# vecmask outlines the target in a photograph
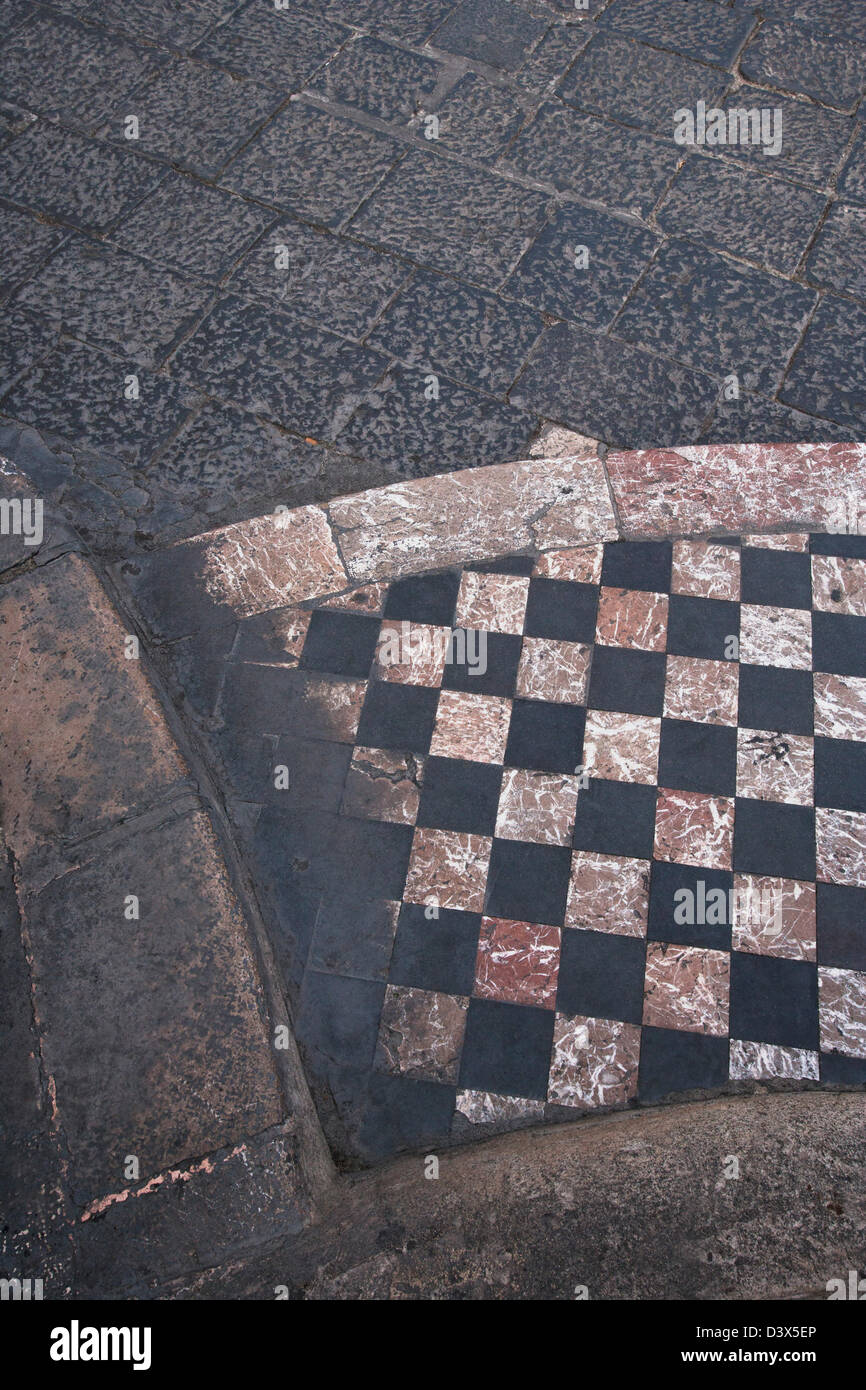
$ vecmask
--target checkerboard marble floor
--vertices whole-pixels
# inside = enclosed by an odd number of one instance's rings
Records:
[[[866,1084],[866,538],[818,534],[611,544],[495,562],[365,587],[339,600],[244,621],[223,691],[222,716],[233,739],[245,709],[257,731],[262,779],[283,766],[290,786],[270,789],[250,822],[255,854],[287,933],[298,1035],[318,1104],[337,1150],[363,1160],[524,1123],[748,1082]]]

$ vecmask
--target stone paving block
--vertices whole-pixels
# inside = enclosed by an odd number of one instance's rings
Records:
[[[228,285],[232,292],[272,305],[292,309],[314,322],[351,338],[364,337],[386,304],[410,275],[412,267],[360,244],[320,232],[300,223],[280,222],[267,233],[235,270]]]
[[[151,265],[130,254],[96,242],[75,238],[60,249],[39,277],[23,286],[14,302],[35,311],[71,334],[121,353],[146,367],[160,365],[180,338],[189,331],[208,303],[209,293],[205,287]]]
[[[198,44],[195,56],[285,92],[297,91],[348,37],[350,32],[344,25],[322,20],[315,22],[288,9],[277,9],[271,4],[253,3],[243,8]]]
[[[137,1155],[143,1181],[169,1167],[240,1140],[279,1121],[284,1113],[260,1000],[260,987],[240,907],[234,895],[208,817],[200,813],[137,833],[56,880],[27,902],[26,913],[45,1064],[56,1088],[58,1118],[70,1155],[73,1201],[84,1202],[125,1190],[125,1156]],[[138,898],[139,920],[125,920],[127,895]],[[69,929],[58,934],[58,920]]]
[[[696,4],[691,0],[614,0],[599,18],[599,24],[658,47],[667,48],[701,62],[726,67],[731,65],[755,23],[754,17],[750,12],[732,10],[711,0]]]
[[[833,38],[845,38],[866,43],[866,14],[857,3],[851,4],[849,0],[764,0],[760,8],[768,18],[797,22]]]
[[[330,101],[357,108],[384,121],[406,124],[419,109],[429,106],[440,81],[441,67],[431,59],[411,54],[373,37],[359,37],[349,43],[308,82],[307,89]]]
[[[440,469],[443,457],[463,457],[477,466],[509,458],[520,458],[537,425],[537,418],[526,410],[479,395],[443,377],[438,377],[438,399],[425,399],[429,376],[424,371],[396,367],[356,410],[349,423],[338,436],[338,446],[365,457],[398,464],[402,476],[426,473]]]
[[[544,325],[539,315],[437,275],[419,271],[388,309],[368,339],[370,345],[392,354],[408,365],[441,368],[455,378],[492,394],[505,394]]]
[[[541,195],[526,191],[494,175],[469,169],[447,160],[413,151],[389,176],[353,221],[352,230],[374,242],[407,254],[421,262],[484,284],[498,284],[545,221],[546,199]]]
[[[65,234],[60,228],[38,221],[30,215],[4,206],[0,211],[0,301],[48,260],[52,252],[59,246]]]
[[[832,207],[809,257],[806,268],[806,278],[812,283],[866,300],[866,208],[853,207],[836,202]]]
[[[504,87],[496,87],[472,73],[467,73],[438,107],[439,122],[437,148],[474,160],[494,159],[516,133],[525,118],[525,111],[515,96]]]
[[[58,330],[47,322],[35,316],[15,310],[4,315],[3,336],[0,340],[0,396],[7,392],[22,375],[26,371],[51,351],[57,340]]]
[[[150,372],[138,371],[138,398],[128,398],[126,380],[130,372],[129,365],[78,343],[65,342],[47,356],[15,385],[3,402],[3,412],[11,417],[55,432],[69,441],[109,453],[129,464],[142,465],[178,428],[192,411],[175,382]]]
[[[492,66],[512,70],[520,66],[529,51],[545,32],[545,22],[506,0],[463,0],[436,33],[436,46]]]
[[[128,153],[41,122],[17,137],[0,150],[0,196],[81,229],[102,232],[144,198],[164,178],[164,171]]]
[[[359,0],[350,7],[352,24],[376,34],[384,33],[393,35],[410,45],[420,46],[435,33],[449,12],[454,9],[456,0]],[[307,0],[299,0],[297,7],[310,13],[323,11],[338,18],[346,18],[345,0]]]
[[[0,82],[5,97],[50,117],[92,129],[131,91],[156,64],[159,56],[120,37],[74,19],[37,9],[27,24],[16,30],[0,52]]]
[[[255,133],[280,104],[281,95],[273,90],[189,59],[173,58],[167,62],[114,112],[101,131],[108,140],[134,145],[135,152],[152,154],[207,179],[215,179],[222,168]],[[124,122],[130,114],[138,117],[139,137],[132,142],[124,137]]]
[[[721,160],[689,157],[657,212],[657,220],[662,229],[761,263],[788,275],[793,275],[827,205],[825,196],[779,180],[755,177],[725,165]]]
[[[592,327],[607,327],[611,322],[659,244],[658,238],[651,232],[592,209],[572,206],[560,210],[555,221],[547,224],[506,282],[503,291],[559,316],[577,320]],[[582,247],[587,249],[588,260],[584,268]]]
[[[724,156],[751,164],[756,172],[785,176],[824,187],[830,186],[833,174],[843,157],[855,128],[855,121],[849,116],[758,88],[742,87],[725,99],[722,109],[760,109],[781,110],[783,139],[781,151],[776,156],[766,156],[761,145],[737,144],[724,146]]]
[[[10,102],[0,101],[0,145],[6,142],[9,137],[20,133],[35,123],[37,119],[36,115]]]
[[[115,229],[110,239],[129,251],[178,271],[207,280],[218,280],[274,219],[274,214],[179,174],[170,173],[150,196]]]
[[[548,92],[564,75],[568,68],[592,36],[594,29],[581,21],[573,24],[557,24],[551,27],[514,76],[518,84],[533,92]]]
[[[847,199],[866,204],[866,127],[861,127],[849,157],[839,178],[838,186],[840,194]]]
[[[844,442],[850,438],[850,430],[843,426],[802,413],[761,397],[743,392],[738,400],[719,400],[711,423],[700,436],[700,442],[708,444],[827,442]]]
[[[272,312],[259,305],[229,296],[220,301],[174,358],[171,369],[181,382],[241,408],[322,438],[333,438],[355,400],[382,376],[388,359],[311,326],[291,311]]]
[[[863,422],[866,417],[866,308],[827,295],[819,305],[801,346],[795,356],[780,395],[780,400],[809,413],[826,416],[848,427],[855,437],[863,433]]]
[[[232,163],[219,180],[225,187],[272,204],[330,227],[344,222],[398,158],[403,148],[387,136],[362,128],[307,103],[291,102]]]
[[[768,21],[748,45],[740,59],[740,71],[747,80],[806,95],[826,105],[845,111],[853,111],[866,89],[866,71],[861,50],[854,44],[816,36],[801,27]]]
[[[708,417],[719,388],[711,378],[608,337],[598,335],[561,323],[548,331],[510,395],[515,402],[521,399],[545,416],[623,448],[638,448],[653,442],[676,440],[687,442],[696,439],[702,425]]]
[[[87,17],[117,28],[139,34],[151,41],[180,49],[190,48],[209,30],[231,14],[238,6],[238,0],[183,0],[182,5],[173,0],[136,0],[135,5],[118,7],[115,0],[90,0]]]
[[[0,24],[4,32],[8,33],[27,16],[29,8],[25,0],[0,0]]]
[[[724,375],[738,374],[741,388],[774,394],[783,377],[788,360],[799,340],[815,303],[814,292],[677,241],[666,244],[616,322],[615,332],[629,341],[669,354],[693,366]]]
[[[694,63],[690,59],[660,49],[648,47],[613,33],[599,31],[582,52],[556,90],[563,100],[592,113],[607,115],[625,123],[672,137],[675,127],[674,112],[683,107],[694,109],[699,99],[705,101],[708,107],[718,104],[730,84],[730,75],[713,68]]]
[[[519,134],[503,158],[503,164],[528,177],[551,183],[556,189],[646,218],[676,169],[681,154],[678,149],[557,104],[549,103],[542,106],[531,125]]]

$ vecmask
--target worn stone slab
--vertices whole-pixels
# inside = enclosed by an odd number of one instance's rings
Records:
[[[838,186],[841,194],[847,199],[859,202],[866,202],[866,129],[861,128],[839,180]]]
[[[57,340],[58,330],[44,320],[17,309],[13,309],[5,315],[3,338],[0,342],[0,395],[8,391],[26,370],[49,353]]]
[[[751,165],[755,171],[788,177],[822,187],[830,187],[833,175],[844,155],[857,123],[850,116],[787,97],[775,91],[746,87],[735,91],[723,102],[723,109],[779,109],[782,113],[783,146],[777,156],[765,157],[762,145],[736,144],[725,146],[725,158]]]
[[[515,95],[506,88],[493,86],[474,73],[467,73],[440,104],[437,109],[439,123],[436,147],[473,160],[493,160],[509,142],[525,118],[525,111]]]
[[[22,282],[48,260],[51,254],[60,244],[65,234],[62,229],[37,220],[29,214],[10,208],[1,208],[0,213],[0,300],[6,298]]]
[[[504,0],[463,0],[436,33],[436,46],[509,71],[519,66],[527,53],[544,34],[546,26],[543,20]]]
[[[351,581],[358,583],[467,561],[525,547],[585,544],[614,536],[616,529],[601,465],[596,459],[560,459],[498,465],[399,484],[331,502],[328,510]]]
[[[747,80],[806,95],[826,105],[845,111],[853,111],[866,89],[866,77],[861,50],[854,44],[816,36],[801,27],[767,21],[740,57],[740,71]]]
[[[801,24],[819,33],[835,38],[846,38],[866,43],[866,14],[859,5],[851,5],[848,0],[765,0],[760,7],[768,18],[791,21]]]
[[[565,72],[592,35],[594,29],[579,19],[577,23],[553,25],[514,76],[519,85],[532,92],[548,92],[564,76]]]
[[[851,439],[851,430],[844,426],[797,411],[760,396],[744,392],[736,400],[719,399],[711,422],[702,433],[698,442],[704,444],[747,444],[845,442]]]
[[[781,400],[799,409],[831,418],[848,427],[855,437],[862,432],[866,400],[866,308],[827,294],[819,305],[801,346],[795,356],[780,395]]]
[[[346,573],[334,542],[325,512],[315,507],[302,507],[280,514],[258,518],[226,528],[206,538],[204,577],[208,592],[220,603],[227,604],[239,615],[246,616],[345,588]]]
[[[277,9],[272,5],[253,4],[245,7],[205,38],[196,48],[197,57],[286,92],[297,91],[349,36],[350,32],[344,25],[327,21],[318,16],[315,22],[288,9]]]
[[[731,10],[714,3],[696,5],[690,0],[614,0],[599,18],[599,25],[612,28],[618,32],[661,48],[667,48],[701,62],[727,67],[732,63],[755,23],[754,16],[747,10]]]
[[[806,266],[806,278],[812,283],[866,300],[866,209],[837,203],[831,209],[812,250]]]
[[[124,658],[126,632],[89,567],[76,555],[67,555],[4,586],[0,594],[0,791],[5,835],[31,893],[63,869],[74,844],[164,797],[183,784],[188,772],[169,734],[155,696],[139,661]],[[50,718],[33,719],[33,710],[50,711]]]
[[[308,83],[309,90],[330,101],[357,108],[384,121],[406,124],[421,107],[429,106],[440,82],[441,67],[431,59],[403,51],[372,37],[359,37],[346,45]]]
[[[159,44],[185,49],[197,42],[205,32],[225,18],[237,7],[237,0],[185,0],[181,6],[170,0],[136,0],[135,6],[123,8],[119,13],[115,0],[89,0],[88,17],[140,35]]]

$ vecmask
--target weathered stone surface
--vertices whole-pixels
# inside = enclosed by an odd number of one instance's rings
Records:
[[[249,615],[347,587],[345,573],[324,512],[316,507],[303,507],[284,513],[255,519],[213,534],[205,539],[205,584],[219,603],[228,603],[238,615]]]
[[[756,22],[747,8],[730,10],[716,4],[695,6],[688,0],[613,0],[600,17],[600,24],[655,46],[667,48],[702,62],[727,66],[732,62]]]
[[[846,111],[854,110],[866,87],[861,50],[855,44],[818,37],[796,26],[767,21],[747,47],[740,60],[740,70],[746,79],[806,95],[827,105]]]
[[[64,233],[59,227],[53,227],[38,221],[29,214],[4,207],[0,221],[0,300],[8,296],[25,279],[35,272],[40,265],[44,264],[63,239]]]
[[[304,83],[348,37],[350,31],[343,26],[316,18],[317,23],[286,8],[278,10],[273,6],[253,4],[244,8],[197,45],[196,56],[263,83],[277,87],[284,92],[297,91]]]
[[[811,252],[806,269],[807,278],[813,283],[866,300],[866,209],[837,203],[833,205]]]
[[[780,394],[782,400],[793,407],[830,418],[846,426],[855,439],[863,433],[864,410],[866,406],[866,308],[827,294],[820,303],[793,361]]]
[[[430,104],[440,82],[440,66],[431,59],[411,54],[371,37],[361,37],[344,46],[308,84],[308,89],[329,101],[356,108],[385,121],[405,124],[422,108]]]

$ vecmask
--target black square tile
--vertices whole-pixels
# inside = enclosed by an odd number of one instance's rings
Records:
[[[813,808],[737,797],[735,805],[733,864],[734,872],[783,877],[806,881],[815,879],[815,817]]]
[[[371,1163],[408,1150],[428,1148],[447,1140],[455,1108],[457,1087],[411,1077],[386,1074],[374,1071],[369,1074],[362,1112],[353,1136],[361,1156]]]
[[[651,872],[647,935],[648,940],[720,950],[731,950],[730,893],[733,886],[733,874],[727,871],[662,862],[653,862]]]
[[[495,1001],[472,998],[469,1003],[458,1087],[518,1097],[543,1100],[546,1096],[555,1016],[553,1011]]]
[[[866,811],[866,744],[852,740],[840,740],[816,736],[814,746],[815,804],[824,807],[831,807],[861,812]]]
[[[813,533],[810,537],[810,554],[829,555],[850,558],[866,559],[866,535],[843,533]]]
[[[737,728],[704,723],[698,723],[662,718],[659,758],[659,784],[674,790],[692,791],[722,796],[734,796],[736,788]]]
[[[488,874],[485,915],[518,921],[558,926],[563,923],[569,883],[571,855],[568,847],[533,844],[494,838]]]
[[[731,956],[729,1031],[732,1038],[814,1050],[818,1049],[818,995],[817,968],[814,964],[734,951]]]
[[[365,901],[359,899],[357,893],[328,893],[322,897],[308,958],[308,969],[370,980],[384,980],[387,976],[396,927],[396,911],[394,903],[383,900]]]
[[[436,918],[427,918],[428,907],[404,903],[400,910],[389,971],[389,983],[456,995],[470,996],[473,987],[481,915],[441,907]]]
[[[654,786],[591,779],[588,789],[579,791],[573,841],[575,849],[621,856],[650,859],[653,851],[657,790]]]
[[[808,553],[779,551],[774,549],[744,546],[741,551],[741,602],[752,605],[766,604],[788,608],[811,609],[811,561]]]
[[[385,990],[384,983],[351,978],[308,970],[304,979],[296,1025],[297,1037],[303,1051],[316,1070],[328,1062],[364,1070],[372,1066]]]
[[[425,755],[429,749],[440,692],[436,689],[395,682],[371,681],[368,686],[359,724],[357,742],[359,746],[402,750]]]
[[[820,1053],[820,1078],[823,1084],[844,1085],[866,1085],[866,1058],[854,1058],[835,1053]]]
[[[521,637],[514,634],[488,632],[459,636],[462,630],[456,628],[443,671],[442,688],[512,698],[515,688],[522,643]],[[471,657],[479,659],[471,661],[454,661],[455,651],[460,652],[460,642],[467,644],[462,648]],[[481,646],[482,635],[485,646]]]
[[[866,972],[866,889],[818,882],[816,907],[817,957],[819,965]]]
[[[541,577],[530,580],[524,632],[528,636],[589,643],[594,641],[599,588],[595,585]]]
[[[811,671],[754,665],[740,664],[738,724],[745,728],[776,731],[809,736],[813,734],[813,692]]]
[[[812,636],[813,670],[819,672],[866,677],[866,618],[844,615],[838,615],[815,611],[812,615]]]
[[[636,590],[646,590],[659,593],[670,593],[672,549],[670,542],[615,542],[606,544],[604,548],[601,580],[602,586]]]
[[[646,1026],[642,1029],[638,1092],[640,1101],[653,1102],[675,1093],[712,1089],[724,1086],[728,1078],[728,1038]]]
[[[323,890],[333,889],[334,884],[349,883],[363,884],[363,892],[372,899],[400,900],[405,883],[413,833],[413,826],[339,816],[327,850],[332,872],[322,883]]]
[[[368,678],[376,648],[380,626],[379,618],[318,609],[313,612],[300,661],[301,668],[360,678]]]
[[[565,928],[562,938],[557,994],[557,1012],[641,1024],[642,1016],[646,951],[643,939],[610,933]]]
[[[502,771],[501,766],[441,757],[428,757],[425,763],[420,801],[416,824],[420,826],[492,836],[495,828]]]
[[[585,722],[585,711],[583,707],[532,700],[517,699],[513,702],[509,731],[504,761],[506,765],[538,770],[572,774],[581,763]]]
[[[717,660],[730,659],[730,637],[739,637],[740,613],[739,603],[672,594],[669,603],[667,650],[672,654]]]
[[[390,587],[384,609],[384,617],[440,626],[452,626],[460,580],[459,572],[450,571],[438,574],[408,577],[394,582]]]
[[[590,708],[659,717],[663,713],[666,660],[663,653],[645,652],[596,645],[593,650],[588,703]]]

